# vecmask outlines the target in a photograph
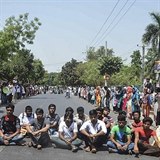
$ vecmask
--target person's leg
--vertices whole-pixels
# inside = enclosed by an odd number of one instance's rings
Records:
[[[15,136],[9,141],[9,143],[13,143],[13,142],[17,144],[24,139],[24,135],[20,134],[19,134]]]
[[[41,133],[41,135],[38,140],[38,142],[42,147],[46,147],[50,145],[48,144],[51,144],[51,141],[48,133],[46,131],[45,133]]]
[[[1,135],[0,137],[0,145],[3,145],[4,143],[3,137]]]
[[[115,153],[119,153],[118,152],[116,145],[111,141],[108,141],[107,144],[107,146],[110,153],[111,150]],[[112,150],[112,149],[113,149],[114,150]]]
[[[78,147],[81,145],[82,145],[82,140],[81,140],[77,138],[78,139],[76,139],[71,143],[74,145]]]
[[[68,145],[58,137],[52,137],[51,135],[51,142],[55,144],[57,148],[66,149],[71,149],[71,146]]]

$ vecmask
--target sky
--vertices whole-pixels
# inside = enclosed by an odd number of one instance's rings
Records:
[[[28,46],[34,55],[36,59],[40,59],[44,65],[44,68],[49,72],[60,72],[63,65],[68,62],[73,58],[79,61],[86,61],[86,52],[89,47],[95,47],[96,51],[101,46],[105,46],[107,41],[107,48],[113,49],[115,56],[120,56],[126,63],[130,63],[130,55],[136,50],[142,51],[142,36],[145,32],[145,29],[148,24],[153,23],[153,21],[149,13],[154,12],[160,12],[160,0],[0,0],[0,30],[2,30],[5,24],[5,20],[12,16],[18,17],[20,14],[29,13],[29,19],[31,20],[35,17],[39,18],[42,25],[36,33],[36,37],[33,45]]]

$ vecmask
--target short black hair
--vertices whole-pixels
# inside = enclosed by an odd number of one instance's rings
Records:
[[[149,122],[150,124],[151,126],[153,122],[152,118],[148,117],[146,117],[143,119],[143,123]]]
[[[15,107],[12,103],[9,103],[6,107],[6,109],[11,108],[13,111]]]
[[[126,116],[124,115],[118,115],[117,120],[120,121],[126,121]]]
[[[37,108],[35,112],[37,114],[43,114],[44,112],[42,108]]]
[[[53,108],[56,109],[56,105],[54,104],[50,104],[48,107],[49,110],[51,107],[55,107]]]
[[[100,112],[103,113],[103,109],[100,107],[99,107],[95,110]]]
[[[72,107],[67,107],[65,111],[66,114],[66,112],[70,112],[74,113],[74,111]]]
[[[110,113],[110,108],[106,107],[105,108],[104,106],[103,111],[109,111]]]
[[[28,106],[25,107],[25,112],[28,110],[32,111],[32,107],[28,105]]]
[[[134,113],[138,113],[140,117],[141,115],[140,111],[135,111],[131,113],[133,114],[131,115],[134,115]]]
[[[81,106],[77,108],[77,113],[82,112],[84,112],[84,107]]]
[[[95,115],[97,115],[97,111],[94,109],[92,110],[90,110],[89,113],[90,116]]]
[[[124,110],[120,111],[119,110],[119,115],[122,115],[127,116],[127,115],[126,111],[122,111]]]

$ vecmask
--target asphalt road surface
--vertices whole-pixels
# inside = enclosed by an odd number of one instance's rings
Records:
[[[26,146],[0,146],[0,160],[120,160],[118,159],[125,160],[133,160],[137,159],[146,160],[160,160],[160,158],[145,156],[140,155],[140,157],[135,159],[134,155],[121,155],[113,153],[108,153],[107,151],[103,150],[97,152],[96,154],[88,153],[80,149],[77,153],[73,153],[69,150],[60,149],[52,147],[44,148],[42,150],[38,150],[34,148],[30,148]],[[93,106],[86,101],[75,96],[71,96],[71,98],[67,99],[65,98],[64,94],[54,94],[46,93],[48,94],[43,94],[24,99],[21,100],[16,102],[15,107],[16,105],[15,111],[15,115],[19,115],[20,113],[24,111],[25,106],[30,105],[32,106],[34,111],[38,107],[40,107],[44,109],[45,113],[47,113],[47,109],[49,104],[54,103],[57,107],[57,111],[56,111],[61,117],[64,113],[65,109],[69,106],[73,107],[74,108],[76,114],[76,108],[79,106],[84,106],[85,110],[85,113],[89,114],[88,113],[89,110],[94,108],[94,106]],[[5,107],[0,107],[0,116],[2,116],[5,112]],[[115,114],[111,113],[112,114],[113,118],[117,118]]]

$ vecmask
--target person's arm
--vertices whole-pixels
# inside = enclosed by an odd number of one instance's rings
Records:
[[[134,151],[135,153],[139,153],[138,143],[139,141],[139,132],[135,131],[135,135],[134,146]]]
[[[50,127],[50,124],[45,124],[47,125],[43,128],[39,130],[35,131],[35,134],[39,134],[42,133],[47,132]]]
[[[157,135],[153,136],[153,138],[155,141],[158,147],[160,148],[160,141],[159,141],[157,136],[155,136]]]
[[[114,140],[115,136],[113,132],[110,137],[111,141],[116,145],[118,149],[122,149],[122,147],[120,143],[118,143],[115,139]]]
[[[20,128],[19,128],[15,131],[17,132],[15,132],[9,136],[4,136],[4,138],[6,138],[8,140],[12,139],[14,137],[20,133]]]
[[[122,147],[124,150],[127,150],[128,146],[131,142],[131,135],[127,135],[127,140],[126,144]]]
[[[68,141],[73,142],[77,137],[77,132],[73,132],[73,137]]]

